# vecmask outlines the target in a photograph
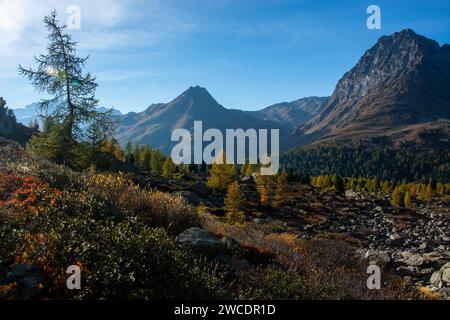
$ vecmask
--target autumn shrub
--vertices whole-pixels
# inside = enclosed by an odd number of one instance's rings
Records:
[[[269,228],[247,224],[243,226],[232,225],[208,214],[204,207],[199,215],[179,196],[143,189],[123,174],[94,175],[76,173],[66,168],[35,158],[31,159],[18,148],[9,149],[15,158],[11,162],[3,158],[4,150],[0,142],[0,279],[4,279],[13,264],[28,264],[39,267],[45,279],[36,298],[47,299],[207,299],[224,298],[265,299],[395,299],[408,297],[404,284],[383,273],[384,287],[379,291],[368,291],[366,287],[366,266],[353,248],[341,241],[323,240],[302,240],[292,234],[276,234]],[[216,267],[214,263],[176,244],[172,236],[199,223],[210,233],[240,241],[240,247],[233,252],[236,259],[246,259],[250,266],[230,272]],[[82,291],[69,291],[66,286],[66,268],[71,265],[78,265],[82,271]],[[0,286],[0,300],[14,297],[17,284],[11,283]]]
[[[52,299],[147,299],[164,298],[197,299],[219,298],[223,296],[223,285],[219,276],[214,273],[209,265],[176,245],[163,229],[154,229],[141,222],[136,218],[128,217],[121,221],[115,221],[113,208],[100,200],[95,195],[81,194],[76,195],[63,192],[59,197],[56,207],[46,205],[40,215],[21,215],[8,220],[0,229],[0,238],[2,245],[0,251],[1,265],[5,269],[14,262],[38,266],[46,276],[42,287],[39,298]],[[65,271],[69,265],[79,265],[83,273],[83,290],[76,292],[68,291],[65,282],[67,278]],[[4,269],[0,277],[6,274]]]
[[[43,182],[48,183],[51,187],[63,190],[78,191],[76,190],[86,189],[84,183],[83,174],[75,172],[68,168],[62,165],[54,164],[44,159],[40,159],[29,162],[29,173],[36,177]]]
[[[17,143],[4,138],[0,136],[0,165],[3,166],[7,164],[12,164],[17,162],[31,159],[31,156]]]
[[[366,285],[367,277],[367,266],[355,249],[343,241],[335,240],[303,240],[289,234],[274,234],[250,225],[239,227],[229,225],[212,216],[204,215],[201,220],[204,228],[213,234],[234,238],[245,248],[256,251],[263,255],[272,257],[272,263],[279,266],[285,272],[292,272],[302,279],[301,288],[290,288],[296,292],[301,289],[302,297],[306,299],[329,299],[333,300],[366,299],[403,299],[410,298],[411,290],[405,284],[388,274],[383,275],[385,282],[382,290],[368,290]],[[264,273],[258,276],[265,277]]]
[[[226,213],[226,217],[227,221],[230,223],[240,226],[244,225],[246,220],[246,216],[244,212],[242,211],[234,211]]]
[[[9,222],[5,221],[0,221],[0,237],[1,241],[0,250],[0,279],[6,275],[8,268],[14,261],[14,255],[13,253],[16,247],[17,242],[20,237],[20,230],[16,230],[9,225]],[[5,215],[5,209],[0,209],[0,214]]]
[[[245,300],[299,300],[307,298],[305,284],[302,278],[297,273],[273,268],[256,268],[240,273],[236,282],[237,298]]]
[[[163,193],[143,190],[119,175],[91,176],[74,172],[62,166],[55,165],[45,160],[33,159],[29,161],[2,162],[0,168],[0,279],[4,278],[13,264],[27,264],[39,267],[45,279],[37,298],[48,299],[146,299],[163,298],[200,299],[221,298],[225,295],[221,278],[207,262],[179,247],[165,230],[153,227],[163,227],[172,232],[179,233],[195,223],[195,214],[182,198]],[[66,285],[66,268],[73,264],[81,266],[83,274],[83,290],[79,292],[68,291]],[[13,291],[18,289],[16,284],[8,284],[0,287],[0,299],[14,297]]]
[[[16,215],[39,214],[43,209],[43,205],[54,205],[57,197],[59,196],[60,192],[59,190],[52,188],[46,183],[42,182],[35,177],[21,175],[5,171],[0,171],[0,208],[9,208],[0,217],[0,221],[12,216]]]
[[[28,161],[17,160],[7,166],[10,172],[14,172],[12,181],[15,175],[25,176],[29,179],[46,187],[73,193],[75,198],[78,192],[97,195],[98,200],[103,197],[103,202],[108,202],[112,204],[125,214],[138,217],[153,227],[163,227],[172,234],[178,234],[190,227],[197,225],[195,210],[179,195],[173,195],[161,192],[145,190],[134,182],[127,176],[121,173],[117,174],[102,174],[92,175],[85,173],[77,173],[62,165],[54,164],[47,160],[35,157],[31,159],[23,158]],[[2,190],[0,184],[0,202]],[[51,202],[47,200],[40,203]]]
[[[136,216],[145,221],[148,225],[156,227],[163,227],[173,234],[178,234],[190,227],[197,224],[195,211],[180,195],[173,195],[157,191],[148,191],[142,189],[126,178],[121,174],[113,175],[97,175],[87,178],[87,183],[92,190],[96,191],[119,208],[131,215]]]

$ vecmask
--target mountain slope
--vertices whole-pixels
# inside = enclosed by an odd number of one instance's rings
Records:
[[[417,127],[425,133],[428,133],[428,125],[433,127],[444,140],[449,127],[448,121],[436,122],[438,119],[450,119],[450,45],[441,46],[434,41],[416,34],[410,28],[389,36],[382,37],[373,48],[367,51],[355,67],[340,80],[332,96],[321,113],[299,127],[296,133],[296,144],[302,145],[310,143],[344,143],[357,140],[370,140],[374,137],[385,137],[384,141],[395,143],[399,141],[393,133],[401,129],[408,130]],[[424,134],[416,134],[409,137],[422,136]]]
[[[205,129],[216,128],[224,132],[227,129],[279,129],[282,136],[281,149],[287,140],[285,140],[298,125],[310,119],[322,109],[328,98],[314,97],[304,98],[288,103],[282,103],[271,106],[259,111],[247,111],[227,109],[220,105],[209,93],[205,88],[198,87],[191,87],[174,100],[168,103],[153,104],[143,112],[139,113],[133,112],[123,115],[118,111],[113,109],[113,117],[118,123],[116,134],[119,141],[123,144],[128,140],[144,144],[148,144],[165,152],[169,152],[174,144],[170,141],[171,133],[178,128],[192,129],[194,121],[202,121]],[[14,111],[19,122],[26,124],[37,120],[41,127],[41,121],[38,117],[38,102],[21,109],[15,109]],[[107,108],[99,108],[98,111],[107,111]]]
[[[297,128],[302,123],[309,120],[322,111],[329,98],[327,97],[308,97],[289,102],[280,103],[268,107],[260,111],[252,112],[252,115],[262,120],[266,120],[280,123],[293,129]]]
[[[20,123],[24,125],[27,125],[36,121],[42,128],[42,121],[39,116],[39,103],[33,103],[23,108],[15,109],[13,111],[16,117],[18,123]],[[121,115],[120,111],[113,109],[112,109],[112,115],[115,116],[119,116]],[[103,107],[99,107],[97,110],[101,112],[106,112],[111,110],[107,108]]]
[[[15,117],[13,111],[6,107],[6,101],[0,96],[0,136],[16,141],[23,144],[27,142],[31,137],[34,131],[33,130],[18,123],[17,122]]]
[[[145,111],[141,113],[131,113],[118,118],[118,124],[117,135],[118,139],[121,143],[125,143],[129,139],[138,143],[144,144],[149,143],[153,148],[157,148],[165,152],[169,152],[174,144],[170,141],[172,132],[176,129],[183,128],[192,131],[194,125],[194,121],[203,121],[203,131],[212,128],[217,128],[223,132],[227,129],[231,129],[240,128],[245,130],[250,128],[263,129],[280,128],[280,124],[274,122],[262,120],[252,116],[248,113],[243,111],[226,109],[217,102],[209,93],[206,89],[197,86],[190,88],[174,100],[166,104],[155,104],[151,106]]]

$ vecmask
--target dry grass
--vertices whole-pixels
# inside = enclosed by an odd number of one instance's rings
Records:
[[[106,199],[110,201],[122,210],[131,215],[137,216],[151,226],[158,227],[164,227],[170,234],[177,234],[192,226],[197,225],[195,210],[179,195],[173,195],[157,191],[151,191],[143,190],[126,178],[121,174],[112,174],[108,175],[98,175],[87,177],[87,185],[93,190],[100,193]]]
[[[389,275],[382,275],[384,284],[382,290],[368,290],[366,284],[368,276],[366,273],[367,267],[354,248],[343,241],[334,239],[330,240],[325,239],[308,241],[299,239],[294,234],[277,234],[269,233],[258,226],[252,225],[247,225],[241,228],[229,225],[210,215],[202,215],[202,226],[210,233],[233,238],[240,242],[244,248],[255,250],[262,255],[268,255],[273,257],[274,263],[280,266],[289,273],[293,272],[302,279],[303,291],[303,297],[310,299],[330,299],[334,300],[351,299],[411,299],[411,290],[399,279],[393,278]]]

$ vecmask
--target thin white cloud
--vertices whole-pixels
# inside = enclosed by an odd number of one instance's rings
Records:
[[[42,21],[43,16],[47,14],[55,8],[59,14],[59,17],[62,23],[66,23],[71,14],[67,12],[69,7],[75,5],[79,7],[81,11],[81,24],[87,33],[90,28],[102,29],[105,30],[114,26],[127,18],[129,0],[51,0],[0,0],[0,33],[2,36],[0,40],[0,49],[4,55],[14,55],[19,51],[26,49],[35,49],[36,45],[45,43],[45,31]]]
[[[23,31],[29,17],[27,15],[24,4],[23,2],[15,0],[0,0],[0,33],[2,36],[0,39],[0,44],[8,44],[18,39]]]
[[[83,54],[104,53],[110,56],[116,52],[133,47],[146,47],[153,46],[158,42],[179,34],[193,31],[196,25],[179,12],[166,6],[163,0],[21,0],[0,0],[0,71],[3,78],[12,78],[17,77],[17,66],[20,64],[26,67],[34,65],[33,56],[45,52],[47,30],[42,21],[43,17],[56,8],[60,22],[66,24],[72,13],[67,10],[72,6],[79,6],[81,15],[81,29],[68,30],[78,43],[78,48]],[[129,78],[139,76],[136,72],[120,75],[111,73],[103,79],[110,82],[123,77]]]
[[[156,41],[179,32],[189,32],[193,30],[194,23],[182,18],[182,14],[164,5],[164,1],[159,0],[29,0],[0,0],[0,50],[3,55],[13,55],[25,49],[32,50],[43,46],[46,41],[45,36],[46,32],[42,22],[43,17],[51,11],[56,8],[61,23],[66,23],[72,15],[68,10],[71,6],[79,6],[81,15],[81,29],[72,31],[75,38],[83,49],[106,49],[139,44],[151,45]]]

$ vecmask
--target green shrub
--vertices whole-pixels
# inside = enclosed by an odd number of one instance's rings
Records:
[[[177,245],[164,229],[154,227],[163,227],[177,233],[193,224],[195,213],[181,198],[158,192],[144,191],[119,175],[103,176],[107,179],[96,185],[91,178],[44,160],[34,160],[25,162],[18,162],[8,169],[0,167],[2,175],[0,205],[0,279],[5,277],[11,265],[23,263],[40,267],[45,279],[38,298],[49,299],[153,299],[157,298],[198,299],[223,298],[224,292],[221,278],[210,265]],[[79,265],[82,271],[83,289],[77,292],[67,290],[66,283],[67,278],[66,269],[72,265]]]
[[[54,299],[153,299],[157,298],[198,299],[220,298],[223,294],[221,280],[207,265],[178,246],[171,240],[163,229],[153,229],[133,218],[129,218],[119,223],[107,218],[112,213],[102,204],[94,204],[95,198],[77,199],[84,204],[77,205],[70,203],[70,199],[63,199],[64,206],[62,211],[58,208],[47,208],[43,214],[21,217],[0,229],[1,243],[15,244],[13,249],[10,244],[7,250],[11,255],[2,251],[2,261],[14,256],[16,263],[24,263],[38,266],[45,272],[46,278],[40,297]],[[65,271],[69,265],[79,265],[82,271],[83,288],[80,292],[67,291],[65,281],[67,277]],[[104,213],[98,216],[97,208]],[[21,236],[11,237],[19,232]]]
[[[0,249],[0,279],[6,275],[7,269],[14,261],[14,257],[13,252],[14,252],[20,235],[20,231],[15,229],[10,226],[8,222],[0,220],[0,238],[1,242]],[[0,210],[0,215],[3,215],[3,210]]]
[[[264,269],[253,269],[240,275],[238,281],[238,298],[246,300],[297,300],[304,299],[306,295],[306,290],[304,282],[298,274],[292,272],[270,268]]]

